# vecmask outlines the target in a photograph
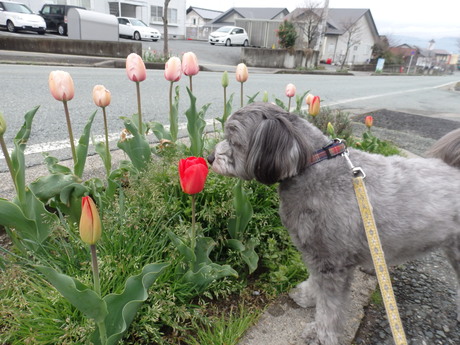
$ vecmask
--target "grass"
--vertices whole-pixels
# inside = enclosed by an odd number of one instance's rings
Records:
[[[168,229],[187,242],[191,219],[190,197],[181,191],[176,165],[183,154],[172,150],[153,162],[146,171],[130,179],[127,185],[101,213],[104,226],[102,238],[97,247],[99,259],[102,295],[121,292],[128,277],[139,272],[147,263],[168,262],[169,266],[151,287],[148,299],[142,306],[123,339],[122,344],[190,345],[235,344],[244,332],[257,318],[270,301],[306,278],[308,274],[299,253],[294,247],[278,216],[279,201],[275,186],[266,186],[253,181],[244,183],[244,189],[254,210],[254,215],[242,239],[243,243],[254,238],[259,259],[257,271],[250,275],[241,254],[226,246],[228,237],[227,222],[234,215],[232,190],[237,180],[210,172],[204,191],[197,195],[197,220],[198,236],[211,237],[217,244],[208,257],[216,264],[227,264],[238,272],[238,277],[227,277],[215,281],[200,291],[183,279],[185,264],[184,258],[167,236]],[[6,256],[4,269],[0,270],[0,343],[9,345],[18,344],[86,344],[96,325],[83,316],[33,269],[36,263],[46,264],[78,279],[88,286],[92,285],[89,249],[80,240],[77,225],[60,216],[62,221],[36,254],[21,258],[15,251]],[[348,117],[343,113],[333,115],[330,111],[324,111],[312,120],[324,131],[328,122],[332,122],[339,137],[352,138]],[[384,146],[378,141],[375,150],[379,151]]]

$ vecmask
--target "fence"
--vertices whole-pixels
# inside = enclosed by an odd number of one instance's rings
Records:
[[[278,47],[278,40],[276,32],[282,22],[281,20],[269,20],[247,19],[236,19],[236,26],[243,27],[247,31],[249,38],[250,45],[255,47],[272,48],[273,46]]]

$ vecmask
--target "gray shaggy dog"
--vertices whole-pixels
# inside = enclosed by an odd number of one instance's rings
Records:
[[[309,271],[309,279],[300,284],[290,296],[302,307],[316,307],[315,321],[307,326],[303,333],[307,344],[340,345],[353,270],[358,266],[371,270],[373,265],[352,183],[351,169],[341,154],[311,165],[313,154],[331,142],[321,131],[299,116],[290,114],[279,107],[268,103],[253,103],[234,113],[225,125],[225,139],[216,145],[215,152],[207,158],[214,171],[223,175],[237,177],[247,180],[254,179],[265,184],[279,183],[280,208],[279,212],[284,225],[288,230],[293,242],[301,253]],[[436,158],[423,158],[385,157],[349,148],[349,157],[353,164],[362,168],[367,176],[365,182],[388,265],[396,265],[425,254],[437,248],[443,248],[460,281],[460,170]],[[432,156],[439,157],[459,167],[460,147],[460,130],[441,140],[431,152]],[[456,305],[460,314],[460,299]]]

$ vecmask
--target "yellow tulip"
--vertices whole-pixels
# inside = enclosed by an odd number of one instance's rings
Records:
[[[86,243],[90,245],[94,245],[101,237],[102,229],[100,217],[96,206],[92,199],[88,196],[82,197],[82,210],[79,227],[80,235],[81,239]]]

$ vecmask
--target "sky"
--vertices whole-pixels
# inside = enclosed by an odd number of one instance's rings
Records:
[[[329,0],[329,8],[366,8],[370,9],[379,34],[388,36],[397,35],[416,37],[420,39],[426,39],[427,43],[430,39],[435,39],[445,37],[453,37],[460,38],[460,0],[439,0],[431,2],[427,2],[418,0]],[[187,0],[185,5],[217,10],[225,11],[233,7],[286,7],[290,12],[299,7],[306,7],[307,0],[222,0],[218,1],[212,0]],[[315,2],[323,3],[321,0]]]

